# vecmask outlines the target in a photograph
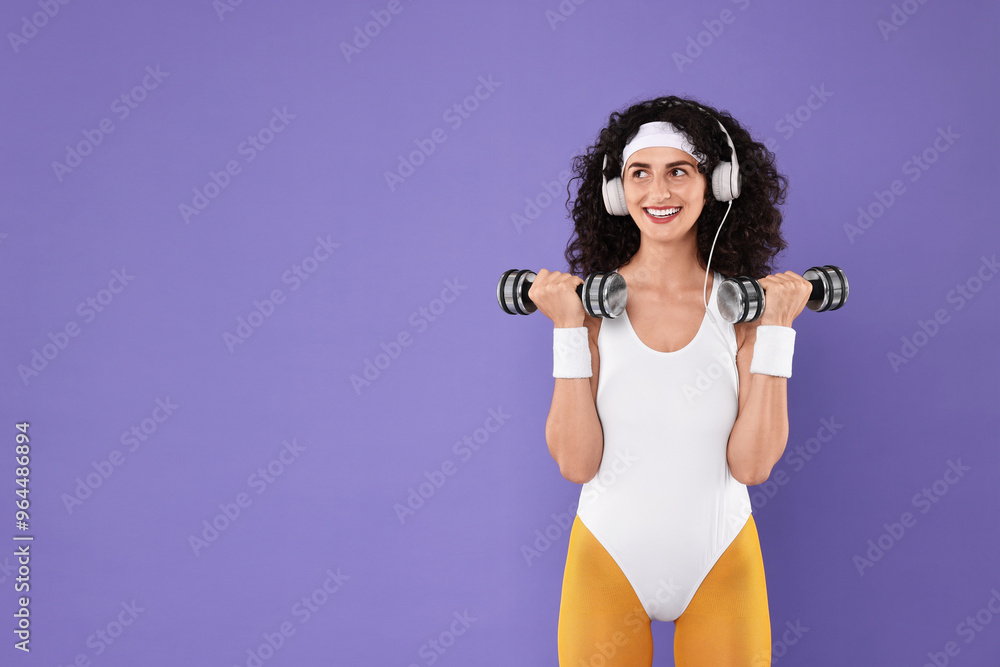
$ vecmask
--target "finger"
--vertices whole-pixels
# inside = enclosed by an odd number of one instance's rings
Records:
[[[776,287],[781,284],[779,279],[775,276],[771,275],[772,276],[766,276],[758,281],[761,286],[766,290],[773,287]]]
[[[785,274],[777,274],[765,277],[759,281],[766,290],[768,286],[783,289],[794,285],[797,283],[796,279]]]

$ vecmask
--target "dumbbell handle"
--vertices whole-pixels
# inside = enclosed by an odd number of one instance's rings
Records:
[[[530,288],[533,284],[534,280],[537,276],[535,272],[529,272],[519,283],[519,294],[521,303],[526,315],[537,311],[537,306],[530,298],[529,294]],[[576,285],[575,291],[581,299],[583,299],[583,283]]]
[[[730,323],[754,321],[760,317],[764,310],[765,302],[765,292],[757,280],[745,276],[724,281],[719,290],[719,309],[723,319]],[[849,285],[845,274],[840,268],[832,265],[813,267],[803,273],[803,277],[811,283],[812,287],[807,307],[816,312],[839,309],[847,300],[849,293]]]
[[[820,300],[822,300],[827,290],[827,285],[820,277],[807,280],[813,286],[809,298],[809,302]]]
[[[594,273],[586,278],[582,284],[576,286],[576,292],[580,296],[585,312],[594,317],[616,318],[624,310],[627,297],[627,291],[624,279],[619,273]],[[497,287],[497,300],[502,309],[509,314],[529,315],[538,309],[527,294],[537,274],[529,270],[518,270],[512,269],[502,274]]]

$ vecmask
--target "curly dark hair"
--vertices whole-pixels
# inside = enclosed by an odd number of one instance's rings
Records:
[[[735,199],[712,256],[712,267],[728,278],[743,275],[759,278],[772,273],[772,260],[787,246],[780,232],[782,216],[778,206],[784,203],[788,185],[787,178],[777,171],[774,154],[762,144],[753,140],[747,130],[729,115],[690,99],[669,96],[636,103],[623,112],[611,112],[608,126],[601,131],[595,144],[573,159],[573,181],[580,180],[576,199],[567,201],[567,208],[574,222],[574,233],[564,251],[571,273],[582,276],[595,272],[611,272],[628,262],[639,249],[640,237],[638,228],[628,216],[612,216],[605,208],[602,193],[602,161],[607,154],[606,176],[611,180],[622,173],[621,157],[625,146],[643,123],[665,121],[687,134],[697,151],[705,156],[697,169],[707,177],[705,204],[697,223],[697,245],[700,261],[704,264],[728,203],[715,201],[711,187],[711,173],[720,160],[729,160],[730,150],[719,122],[724,125],[735,146],[742,180],[741,195]]]

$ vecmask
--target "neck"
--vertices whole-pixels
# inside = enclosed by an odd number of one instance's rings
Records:
[[[681,244],[674,243],[664,244],[641,243],[639,249],[627,264],[629,287],[662,289],[674,294],[679,294],[691,289],[701,291],[704,283],[706,266],[698,256],[696,244],[692,234],[691,242]]]

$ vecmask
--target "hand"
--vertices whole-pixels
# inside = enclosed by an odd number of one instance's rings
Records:
[[[585,317],[582,301],[576,291],[576,287],[584,282],[582,279],[569,273],[551,272],[540,268],[529,290],[528,296],[541,312],[551,319],[556,327],[563,328],[579,327],[584,325]]]
[[[791,326],[793,321],[804,309],[809,299],[812,289],[811,283],[794,272],[787,271],[762,278],[758,281],[766,293],[764,301],[765,306],[764,311],[760,319],[760,324],[764,325]]]

